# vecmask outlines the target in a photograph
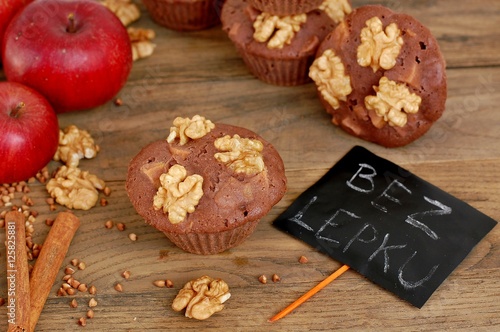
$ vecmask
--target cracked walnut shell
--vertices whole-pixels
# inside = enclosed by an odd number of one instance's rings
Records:
[[[172,306],[173,310],[180,311],[186,308],[185,315],[186,317],[201,320],[207,319],[215,313],[221,311],[224,307],[223,303],[224,303],[230,298],[229,287],[222,279],[214,279],[205,275],[195,280],[189,281],[179,292],[173,301]]]
[[[154,197],[153,205],[156,210],[162,209],[164,213],[168,213],[168,218],[171,223],[178,224],[184,220],[188,213],[194,212],[203,194],[202,184],[204,178],[196,174],[188,176],[185,168],[180,165],[174,165],[165,173],[160,176],[161,185]]]
[[[103,190],[105,186],[105,182],[87,171],[83,171],[78,168],[74,167],[61,166],[56,173],[54,177],[47,182],[46,188],[51,197],[55,199],[57,203],[65,206],[70,209],[76,209],[87,210],[95,206],[98,200],[98,190]]]

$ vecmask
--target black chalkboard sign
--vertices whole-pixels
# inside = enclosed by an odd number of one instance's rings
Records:
[[[459,264],[479,241],[496,225],[495,221],[467,204],[389,161],[375,155],[362,147],[356,146],[350,151],[316,183],[302,194],[273,224],[277,227],[297,237],[353,269],[417,307],[421,308],[436,289]]]

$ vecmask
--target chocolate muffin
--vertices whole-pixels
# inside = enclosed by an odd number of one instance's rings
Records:
[[[350,134],[386,147],[394,147],[403,146],[421,137],[444,112],[447,93],[445,62],[436,40],[428,29],[414,18],[406,14],[398,13],[379,5],[361,6],[355,10],[326,37],[318,49],[317,57],[310,69],[310,75],[317,85],[320,99],[327,112],[332,115],[332,122]]]
[[[207,29],[220,23],[218,8],[220,1],[212,0],[141,0],[154,21],[158,24],[167,28],[180,31],[190,31]]]
[[[191,119],[177,118],[167,140],[160,140],[152,143],[142,149],[129,165],[126,187],[130,199],[137,212],[144,218],[146,222],[164,233],[172,242],[185,251],[198,254],[215,254],[240,244],[253,232],[259,221],[283,196],[286,190],[286,180],[283,161],[272,145],[252,131],[239,127],[222,124],[214,124],[202,117],[196,116]]]
[[[324,0],[249,0],[249,4],[253,7],[263,12],[267,12],[271,14],[280,16],[293,15],[302,13],[306,13],[313,10],[318,8]]]
[[[227,0],[222,8],[221,19],[223,28],[227,33],[251,73],[258,78],[266,83],[283,86],[290,86],[303,84],[309,82],[308,71],[321,41],[338,23],[344,17],[336,18],[331,17],[327,14],[335,11],[317,9],[306,13],[284,16],[278,16],[260,11],[251,6],[248,0]],[[346,3],[350,12],[350,6],[347,0],[341,2],[343,7]]]

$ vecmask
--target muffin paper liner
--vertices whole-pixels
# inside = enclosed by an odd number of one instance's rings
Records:
[[[143,3],[154,21],[158,24],[171,29],[182,31],[192,31],[205,29],[216,25],[220,23],[220,19],[216,9],[215,1],[205,0],[196,1],[148,0],[143,0]]]
[[[260,220],[254,220],[246,223],[240,226],[230,230],[214,233],[190,233],[180,234],[165,232],[164,233],[170,241],[183,250],[191,253],[203,255],[210,255],[219,253],[236,246],[240,244],[253,233]]]
[[[306,13],[315,9],[319,7],[324,0],[249,0],[249,4],[255,8],[261,11],[280,16],[292,15]]]
[[[304,84],[311,81],[308,75],[310,65],[314,59],[314,56],[308,56],[290,59],[269,58],[247,53],[244,49],[237,47],[240,54],[243,60],[251,73],[259,79],[267,83],[280,86],[294,86]]]

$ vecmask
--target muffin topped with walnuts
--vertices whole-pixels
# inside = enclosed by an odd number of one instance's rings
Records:
[[[310,68],[309,74],[316,84],[319,97],[327,112],[332,115],[332,122],[350,134],[386,147],[399,147],[410,143],[425,134],[444,112],[447,94],[446,65],[438,44],[431,31],[414,18],[406,14],[398,13],[379,5],[367,5],[357,8],[323,40],[317,51],[316,58]]]
[[[283,196],[286,190],[286,180],[283,162],[279,154],[271,144],[255,133],[244,128],[224,124],[214,123],[197,114],[192,118],[179,117],[174,120],[167,139],[156,141],[143,148],[133,159],[129,165],[126,187],[130,199],[137,212],[144,218],[147,223],[160,230],[176,245],[186,251],[199,254],[215,254],[240,244],[254,231],[259,221]]]

